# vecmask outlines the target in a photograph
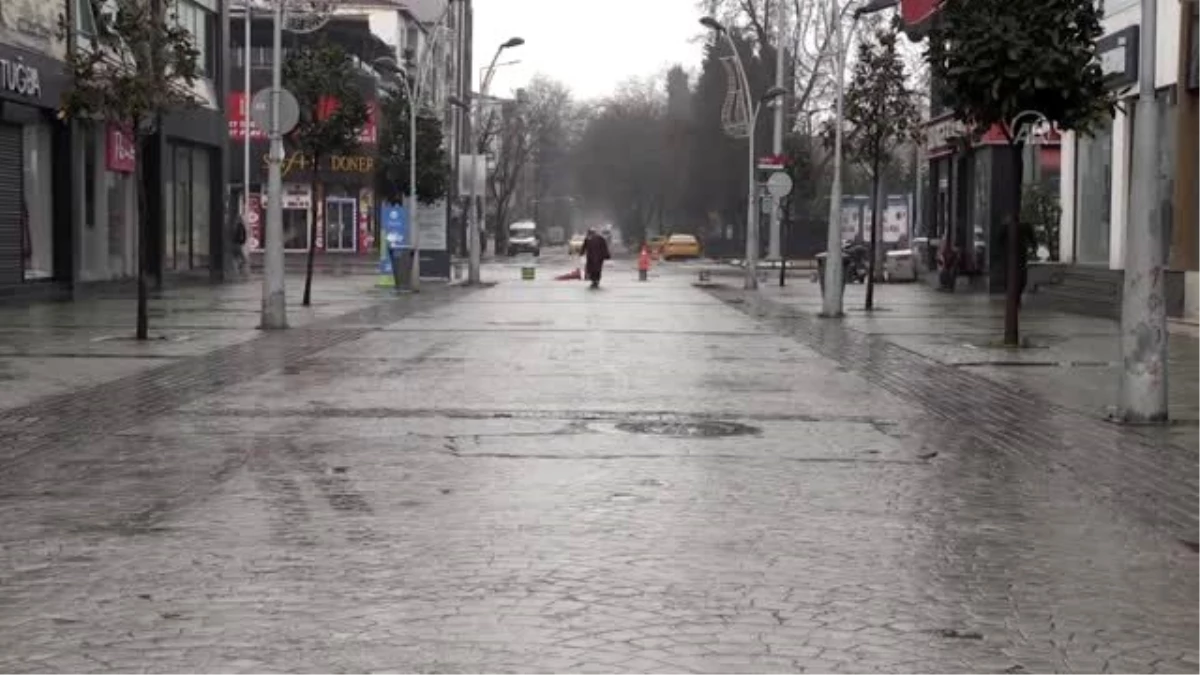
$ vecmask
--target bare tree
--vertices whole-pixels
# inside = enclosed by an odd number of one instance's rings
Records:
[[[530,204],[517,204],[514,199],[524,190],[531,200],[539,200],[570,183],[564,173],[547,166],[567,156],[573,140],[577,111],[569,88],[557,81],[538,74],[518,94],[517,100],[492,105],[482,121],[478,149],[480,153],[495,151],[495,166],[488,179],[489,206],[494,210],[490,222],[496,223],[497,251],[507,245],[507,222],[513,212],[528,208]]]

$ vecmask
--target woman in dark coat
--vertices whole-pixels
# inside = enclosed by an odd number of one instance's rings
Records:
[[[582,245],[581,254],[586,258],[585,269],[586,278],[591,282],[591,288],[595,289],[599,287],[604,262],[611,257],[606,239],[593,230],[589,230]]]

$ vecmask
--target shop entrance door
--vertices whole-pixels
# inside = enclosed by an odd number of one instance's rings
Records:
[[[357,211],[357,201],[351,198],[327,198],[326,203],[326,251],[354,252],[356,247]]]

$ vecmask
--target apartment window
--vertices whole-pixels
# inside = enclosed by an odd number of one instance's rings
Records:
[[[1200,5],[1193,1],[1192,4],[1184,5],[1192,15],[1192,40],[1188,41],[1188,89],[1200,89]]]
[[[216,48],[214,50],[216,13],[213,0],[176,0],[173,8],[175,12],[177,24],[188,30],[194,38],[194,44],[199,53],[198,64],[201,74],[211,76],[216,70]]]
[[[93,0],[76,0],[76,30],[80,33],[86,36],[94,36],[96,33],[95,15],[96,9],[93,4]]]

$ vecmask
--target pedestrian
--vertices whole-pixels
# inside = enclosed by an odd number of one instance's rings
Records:
[[[248,263],[245,249],[247,241],[247,232],[244,215],[239,214],[235,223],[233,235],[233,259],[235,267],[239,275],[248,275]]]
[[[585,260],[585,276],[591,283],[591,289],[597,289],[601,280],[603,265],[606,260],[611,258],[607,241],[593,229],[589,229],[582,246],[581,252]]]

